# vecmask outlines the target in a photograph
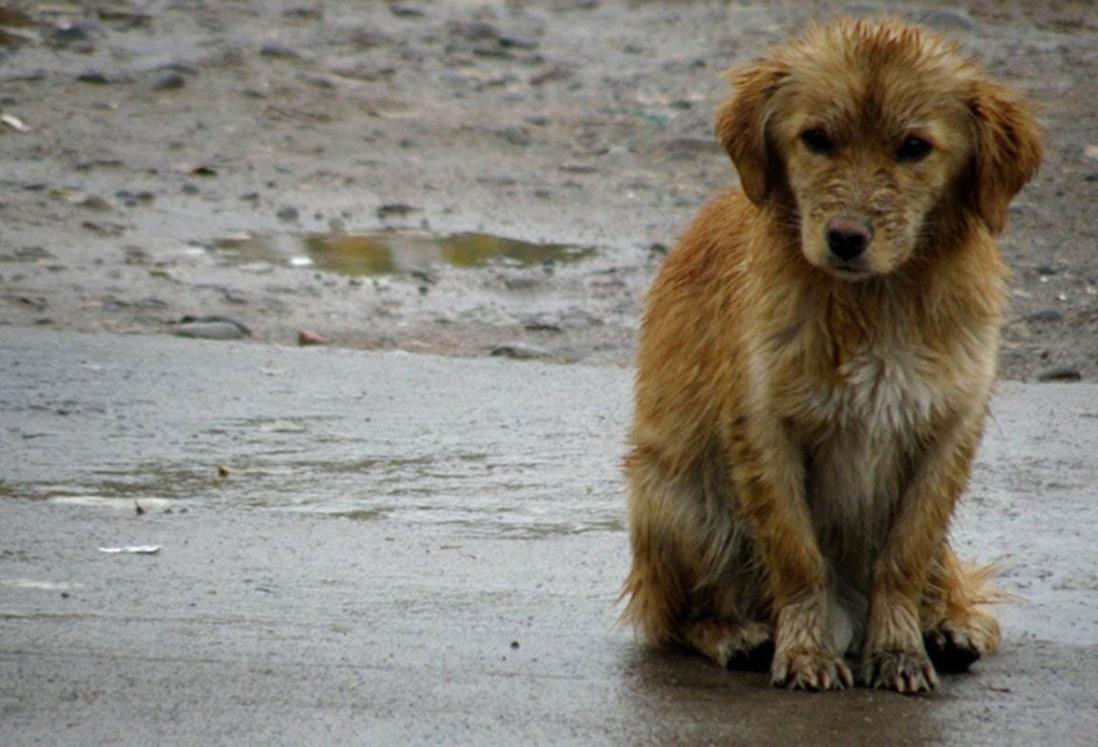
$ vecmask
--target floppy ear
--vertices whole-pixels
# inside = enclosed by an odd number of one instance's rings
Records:
[[[742,187],[751,201],[757,204],[764,202],[773,186],[773,172],[776,167],[768,145],[766,131],[771,99],[786,76],[784,71],[773,65],[765,63],[756,64],[730,71],[724,75],[735,88],[735,95],[721,106],[716,117],[716,135],[731,157],[739,175]]]
[[[1005,87],[987,82],[978,82],[968,105],[974,117],[976,141],[974,190],[972,196],[975,211],[993,234],[999,233],[1004,226],[1009,202],[1034,174],[1040,165],[1042,154],[1041,131],[1027,106],[1012,98]]]

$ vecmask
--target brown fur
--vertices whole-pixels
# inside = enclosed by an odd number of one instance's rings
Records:
[[[993,385],[1007,273],[992,237],[1002,229],[1008,202],[1033,174],[1040,161],[1039,131],[1026,107],[932,33],[894,21],[839,21],[816,28],[731,76],[737,93],[717,114],[717,134],[736,164],[743,190],[727,190],[704,208],[667,260],[650,292],[638,360],[635,421],[627,465],[633,567],[625,585],[626,616],[652,644],[690,646],[725,666],[773,644],[772,682],[807,689],[841,688],[854,682],[845,655],[860,654],[859,676],[866,684],[908,692],[928,690],[938,681],[927,650],[944,669],[960,669],[998,647],[999,625],[985,608],[987,573],[962,566],[948,544],[948,523],[969,476]],[[835,216],[852,216],[873,229],[865,253],[851,265],[836,266],[825,233]],[[931,145],[922,159],[901,158],[899,147],[912,136]],[[822,154],[805,145],[806,129],[824,132],[832,149]]]

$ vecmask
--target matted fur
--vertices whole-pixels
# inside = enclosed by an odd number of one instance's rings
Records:
[[[704,208],[668,258],[650,292],[638,357],[635,420],[626,467],[633,566],[625,585],[626,617],[652,644],[690,646],[725,666],[773,645],[772,682],[807,689],[839,688],[854,683],[847,656],[860,657],[860,680],[906,693],[929,690],[938,680],[927,649],[942,667],[956,670],[997,649],[999,625],[986,609],[988,571],[963,567],[949,546],[948,526],[981,436],[995,372],[1007,272],[995,244],[1009,201],[1034,173],[1042,156],[1038,128],[1026,106],[936,35],[900,21],[840,21],[817,27],[729,76],[737,91],[717,115],[717,134],[735,163],[743,187],[720,194]],[[851,262],[837,261],[826,237],[838,218],[865,227],[870,238],[863,254]],[[912,137],[930,148],[915,159],[902,149]]]

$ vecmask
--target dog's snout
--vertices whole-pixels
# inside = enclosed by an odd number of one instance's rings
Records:
[[[826,228],[826,238],[829,249],[835,256],[844,261],[854,260],[864,252],[873,236],[873,229],[864,219],[845,217],[835,217],[828,222]]]

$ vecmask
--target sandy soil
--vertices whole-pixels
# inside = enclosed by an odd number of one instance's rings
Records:
[[[226,316],[246,325],[258,340],[294,343],[300,329],[313,330],[340,345],[473,355],[496,353],[618,365],[631,359],[640,300],[665,251],[708,195],[736,177],[711,135],[713,110],[727,92],[719,72],[752,56],[809,15],[806,3],[621,2],[588,0],[537,2],[232,2],[153,0],[145,2],[0,3],[0,181],[0,324],[171,334],[185,316]],[[1088,2],[821,3],[813,13],[894,11],[953,33],[992,70],[1039,101],[1048,131],[1047,160],[1037,179],[1015,200],[1002,246],[1016,276],[1002,364],[1007,378],[1098,376],[1098,275],[1094,205],[1098,182],[1098,17]],[[281,247],[308,233],[360,232],[395,227],[484,232],[520,239],[571,243],[597,250],[583,261],[453,267],[358,277],[289,263],[294,249],[241,262],[217,247],[221,238],[267,237]]]

